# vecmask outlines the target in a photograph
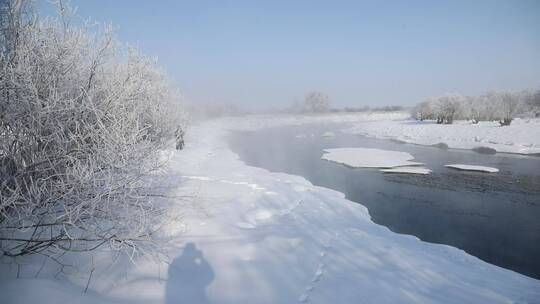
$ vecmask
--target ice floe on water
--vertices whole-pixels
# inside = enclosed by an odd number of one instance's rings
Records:
[[[425,174],[423,175],[429,174],[433,171],[429,169],[424,167],[420,167],[416,166],[417,167],[398,167],[387,169],[382,169],[379,171],[386,173],[397,173],[416,174]]]
[[[411,166],[422,165],[422,163],[411,161],[415,158],[410,154],[406,152],[385,150],[369,148],[336,148],[332,149],[324,149],[324,153],[321,159],[322,159],[338,163],[355,168],[391,168],[403,166]]]
[[[453,168],[455,169],[469,171],[475,171],[491,173],[495,173],[499,171],[499,169],[492,167],[480,166],[476,165],[458,164],[447,164],[449,165],[445,165],[445,167]]]

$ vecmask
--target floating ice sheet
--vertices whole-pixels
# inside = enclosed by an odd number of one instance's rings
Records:
[[[420,165],[423,163],[413,162],[414,157],[410,154],[406,152],[384,150],[368,148],[335,148],[333,149],[325,149],[322,159],[346,165],[347,166],[358,168],[391,168],[403,166],[411,166]]]

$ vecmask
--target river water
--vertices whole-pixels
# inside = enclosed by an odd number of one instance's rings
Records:
[[[427,242],[447,244],[461,249],[490,263],[540,279],[540,157],[505,154],[484,155],[471,151],[419,146],[347,134],[339,132],[348,125],[340,124],[318,124],[290,127],[271,128],[253,132],[238,132],[230,137],[230,146],[246,164],[274,171],[303,176],[315,185],[330,188],[344,193],[348,199],[366,206],[374,222],[385,226],[395,232],[414,235]],[[361,147],[408,152],[434,172],[429,175],[397,174],[384,174],[375,169],[353,169],[320,159],[324,148]],[[500,172],[494,174],[460,171],[443,166],[451,163],[460,163],[489,166],[499,168]],[[320,137],[326,131],[333,131],[336,136],[330,138]]]

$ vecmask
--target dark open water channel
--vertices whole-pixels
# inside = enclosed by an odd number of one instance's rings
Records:
[[[486,155],[464,150],[446,150],[368,138],[339,132],[347,125],[340,124],[312,125],[274,128],[253,132],[237,133],[230,138],[231,147],[246,164],[274,171],[303,176],[314,184],[343,192],[349,200],[360,203],[367,207],[374,222],[386,226],[395,232],[414,235],[425,241],[450,245],[461,249],[490,263],[540,279],[540,158],[505,154]],[[365,147],[408,152],[434,172],[429,175],[397,174],[384,174],[375,169],[353,169],[333,163],[321,160],[323,149],[337,147]],[[489,166],[499,168],[501,172],[493,174],[460,171],[443,167],[451,163],[459,163]],[[320,134],[330,130],[337,136],[323,139]],[[296,138],[301,134],[308,136],[304,138]]]

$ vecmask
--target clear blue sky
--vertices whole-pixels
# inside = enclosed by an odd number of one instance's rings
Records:
[[[413,104],[427,96],[456,92],[467,94],[479,94],[491,89],[520,89],[540,86],[540,1],[369,1],[202,1],[72,0],[70,5],[78,7],[78,16],[115,24],[119,38],[123,41],[137,44],[149,55],[156,56],[186,97],[193,102],[215,102],[234,103],[251,109],[282,107],[302,98],[309,90],[322,90],[330,96],[335,106],[350,106],[400,104]],[[50,9],[44,0],[38,0],[39,9],[47,13]]]

